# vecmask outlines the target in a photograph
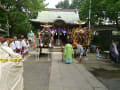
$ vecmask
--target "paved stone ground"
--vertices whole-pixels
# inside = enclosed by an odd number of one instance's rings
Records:
[[[102,59],[97,60],[94,54],[90,54],[88,58],[89,59],[85,58],[84,57],[83,64],[76,64],[76,60],[71,64],[66,64],[61,62],[61,53],[59,52],[51,52],[51,54],[52,58],[50,59],[50,56],[46,55],[45,54],[42,58],[41,56],[39,61],[36,61],[36,54],[39,54],[35,52],[31,52],[31,56],[27,59],[25,60],[24,65],[24,72],[25,90],[108,90],[107,87],[110,90],[120,90],[120,86],[119,85],[120,81],[119,74],[114,76],[113,74],[111,75],[112,74],[107,72],[110,71],[116,71],[120,70],[120,66],[115,64],[111,64],[110,60],[106,60]],[[92,73],[100,80],[98,80],[90,73]],[[103,71],[100,69],[102,69],[106,70],[104,74]],[[43,50],[46,52],[48,52],[48,50]],[[98,71],[96,75],[95,71]],[[51,62],[50,60],[52,60],[52,65]],[[105,84],[106,86],[106,87],[104,86]],[[76,59],[78,59],[77,57]],[[49,56],[49,59],[48,58]],[[89,71],[91,72],[88,72]],[[98,73],[99,72],[101,73]],[[115,78],[116,77],[118,78]]]
[[[120,64],[117,64],[111,63],[110,59],[104,59],[104,57],[100,59],[97,59],[95,55],[96,54],[89,54],[88,57],[88,59],[84,58],[83,63],[86,67],[88,70],[94,68],[92,69],[96,68],[94,69],[100,69],[101,68],[107,70],[120,70]],[[75,59],[80,60],[78,58]]]
[[[24,61],[24,86],[25,86],[24,90],[48,90],[49,85],[49,81],[50,69],[51,63],[52,62],[48,61],[48,55],[44,55],[44,57],[40,57],[40,60],[38,61],[36,61],[36,54],[38,53],[34,52],[31,52],[30,56],[31,54],[31,56]]]
[[[94,77],[91,73],[86,70],[84,66],[80,64],[76,64],[76,62],[74,62],[71,64],[65,64],[61,62],[61,56],[62,56],[60,52],[53,52],[52,55],[52,61],[51,70],[50,81],[49,90],[108,90],[103,84]]]
[[[120,64],[117,64],[111,63],[110,59],[103,59],[105,58],[97,59],[95,55],[96,54],[89,54],[88,59],[84,58],[83,63],[83,64],[87,69],[88,70],[96,77],[110,90],[120,90]],[[79,60],[77,57],[76,60]]]

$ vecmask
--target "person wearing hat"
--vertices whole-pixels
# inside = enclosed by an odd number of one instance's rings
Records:
[[[79,63],[81,64],[82,63],[82,59],[84,51],[83,47],[81,46],[83,45],[81,45],[76,42],[74,42],[73,45],[77,47],[77,49],[80,54],[80,58]]]

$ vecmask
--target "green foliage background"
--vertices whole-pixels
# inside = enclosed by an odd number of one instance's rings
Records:
[[[63,1],[58,3],[58,5],[56,5],[56,8],[69,9],[77,9],[79,12],[80,20],[87,22],[87,26],[90,19],[91,23],[93,30],[95,26],[104,26],[103,21],[108,19],[112,22],[116,22],[112,25],[116,27],[119,32],[120,30],[120,0],[91,0],[91,5],[90,3],[90,0],[72,0],[72,1],[71,5],[70,2],[67,6],[69,5],[69,7],[65,8],[66,7],[65,5],[67,4],[64,4],[66,0]],[[103,37],[100,35],[98,35],[93,37],[95,38],[90,42],[96,45],[98,45],[102,47],[102,50],[105,50],[109,48],[109,45],[106,44]],[[89,10],[91,9],[91,14],[91,18],[89,19]],[[103,33],[105,37],[107,35]],[[91,6],[91,7],[90,9],[90,4]]]
[[[0,23],[2,28],[6,30],[7,30],[6,26],[7,22],[9,23],[10,27],[9,26],[10,30],[10,35],[11,37],[15,35],[20,36],[22,34],[26,36],[27,33],[33,28],[30,23],[29,20],[31,18],[33,18],[37,16],[38,11],[40,11],[44,9],[45,7],[44,0],[0,0],[1,4],[3,8],[7,9],[7,11],[0,10]]]
[[[111,20],[109,21],[114,21],[116,22],[116,26],[118,29],[119,31],[120,29],[120,17],[119,19],[120,15],[120,0],[91,0],[92,4],[91,2],[91,20],[90,18],[92,25],[97,25],[95,24],[102,25],[103,20],[108,18]],[[77,9],[79,11],[80,19],[81,20],[88,22],[89,18],[88,19],[89,13],[90,0],[72,0],[72,1],[71,5],[69,1],[70,0],[66,0],[59,2],[56,6],[56,8],[69,9]],[[66,2],[67,1],[68,4],[65,4]]]

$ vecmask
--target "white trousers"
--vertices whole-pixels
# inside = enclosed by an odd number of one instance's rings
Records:
[[[0,62],[0,90],[23,90],[24,86],[23,81],[23,62],[6,62],[4,63]]]

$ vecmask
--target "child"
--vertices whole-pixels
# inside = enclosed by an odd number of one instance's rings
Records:
[[[100,51],[99,47],[96,47],[96,54],[97,52],[96,56],[98,60],[99,59],[101,58]]]

